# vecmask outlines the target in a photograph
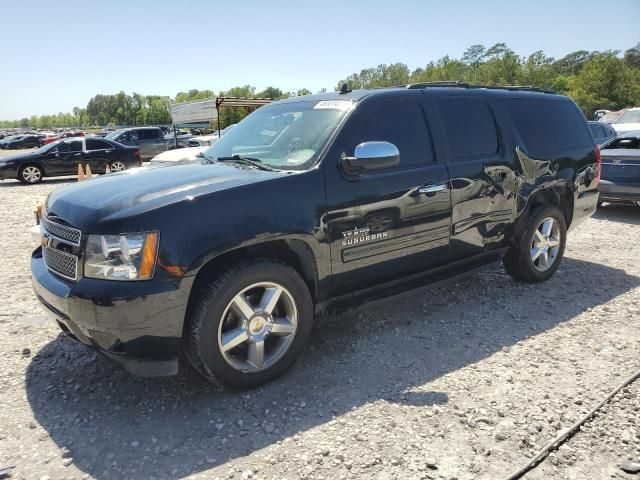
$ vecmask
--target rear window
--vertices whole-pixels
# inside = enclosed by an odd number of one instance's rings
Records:
[[[593,124],[589,124],[589,126],[591,130],[592,135],[597,138],[606,136],[606,134],[601,126]]]
[[[497,153],[498,147],[498,138],[496,126],[492,113],[488,105],[480,99],[460,97],[461,98],[444,98],[438,101],[449,144],[452,160],[457,160],[475,157],[481,157]]]
[[[621,137],[623,138],[618,138],[612,141],[603,148],[603,150],[616,149],[640,149],[640,138],[636,137]]]
[[[593,142],[584,117],[575,104],[569,100],[541,99],[530,99],[514,98],[506,101],[506,108],[526,148],[533,151],[558,150],[592,146]]]

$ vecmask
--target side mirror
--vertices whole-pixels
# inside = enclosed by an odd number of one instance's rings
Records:
[[[350,157],[342,156],[341,163],[345,171],[349,173],[360,173],[390,168],[400,163],[400,154],[398,149],[394,144],[383,141],[369,141],[357,145],[354,152],[354,157]]]

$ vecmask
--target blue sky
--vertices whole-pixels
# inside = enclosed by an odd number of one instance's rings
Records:
[[[333,88],[339,80],[356,71],[382,63],[405,62],[411,70],[447,54],[458,58],[469,45],[480,43],[488,46],[503,41],[522,56],[540,49],[557,58],[576,50],[628,49],[640,40],[640,0],[552,0],[417,1],[402,0],[334,1],[187,1],[144,0],[74,1],[29,0],[0,2],[0,49],[3,53],[0,71],[0,120],[69,111],[75,106],[84,107],[93,94],[118,92],[169,95],[192,88],[219,90],[248,83],[260,89],[272,85],[284,90]]]

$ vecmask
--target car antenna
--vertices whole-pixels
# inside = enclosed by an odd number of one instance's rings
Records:
[[[340,88],[340,94],[343,95],[351,92],[353,90],[349,89],[347,82],[346,84],[346,82],[342,84]]]

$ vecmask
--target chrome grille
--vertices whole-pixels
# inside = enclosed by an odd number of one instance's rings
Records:
[[[51,221],[46,216],[42,216],[41,221],[43,228],[51,235],[65,242],[75,246],[80,246],[81,236],[81,231],[75,228],[69,227],[65,225]]]
[[[43,256],[48,268],[55,273],[56,273],[63,277],[74,281],[78,279],[78,258],[74,255],[55,249],[47,247],[43,247]]]

